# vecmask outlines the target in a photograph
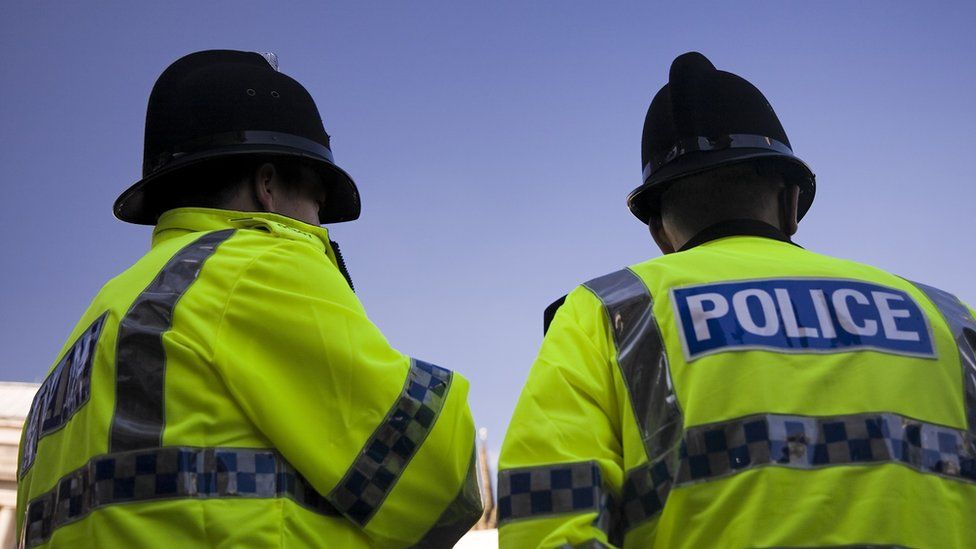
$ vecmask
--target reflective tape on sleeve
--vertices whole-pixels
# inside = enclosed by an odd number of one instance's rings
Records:
[[[452,371],[412,358],[405,385],[400,396],[383,421],[375,430],[344,477],[328,496],[329,500],[348,518],[359,526],[364,526],[376,512],[432,429],[444,405],[452,378]]]
[[[413,545],[413,549],[449,547],[464,535],[481,517],[484,511],[482,498],[478,483],[477,462],[476,454],[473,450],[467,472],[457,496],[447,507],[430,530],[423,537],[417,544]]]
[[[22,537],[24,546],[31,547],[45,543],[58,528],[82,519],[92,512],[109,505],[169,499],[260,498],[287,498],[317,513],[332,516],[340,515],[283,457],[273,450],[216,448],[165,447],[107,454],[95,457],[84,466],[62,477],[52,490],[30,501],[26,509]]]
[[[500,471],[498,478],[498,520],[500,524],[513,520],[537,518],[553,515],[587,512],[601,512],[605,493],[602,485],[601,472],[595,461],[583,462],[504,470]]]

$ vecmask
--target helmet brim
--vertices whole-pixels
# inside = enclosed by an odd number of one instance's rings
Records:
[[[315,154],[290,147],[265,144],[253,144],[213,149],[179,158],[165,167],[138,181],[122,193],[116,200],[113,208],[115,216],[122,221],[145,225],[155,225],[164,209],[146,199],[147,192],[172,188],[172,183],[184,173],[185,169],[209,161],[237,156],[269,155],[305,159],[321,178],[326,188],[326,203],[319,213],[319,222],[323,224],[344,222],[358,219],[361,213],[361,201],[357,186],[348,174],[328,159]]]
[[[798,184],[800,193],[797,217],[801,220],[812,205],[816,190],[815,175],[805,163],[796,157],[778,152],[760,148],[752,149],[737,148],[718,151],[696,152],[686,154],[655,171],[642,185],[630,193],[627,200],[628,207],[634,215],[647,225],[652,217],[660,214],[660,199],[664,192],[678,180],[718,168],[760,159],[774,162],[789,183]]]

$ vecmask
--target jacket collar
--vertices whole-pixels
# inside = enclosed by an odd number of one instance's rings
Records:
[[[228,210],[192,207],[169,210],[160,216],[152,235],[152,248],[173,238],[196,232],[202,232],[232,228],[237,229],[251,227],[258,223],[272,223],[287,229],[284,233],[292,235],[298,240],[305,240],[320,244],[327,253],[330,247],[329,231],[323,227],[311,225],[283,215],[263,212],[247,212]]]
[[[685,251],[705,243],[722,238],[734,236],[752,236],[772,239],[796,245],[790,238],[778,228],[761,221],[750,219],[737,219],[718,222],[703,229],[696,234],[681,247],[678,252]]]

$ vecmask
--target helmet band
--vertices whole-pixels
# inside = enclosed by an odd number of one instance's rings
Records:
[[[665,165],[688,153],[703,151],[713,151],[737,148],[765,149],[793,156],[791,148],[784,143],[770,137],[752,134],[730,134],[714,137],[708,137],[700,136],[679,140],[660,161],[646,164],[643,169],[643,178],[645,182],[652,174]]]
[[[288,147],[300,150],[334,163],[333,157],[330,149],[318,142],[298,136],[286,133],[267,131],[240,131],[217,134],[196,139],[179,144],[171,150],[158,155],[152,165],[146,167],[145,174],[151,174],[163,168],[173,161],[185,156],[223,147],[246,145],[263,145]]]

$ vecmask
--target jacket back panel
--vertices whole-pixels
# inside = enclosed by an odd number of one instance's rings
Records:
[[[589,281],[571,292],[553,319],[514,412],[499,460],[499,521],[503,547],[555,547],[591,543],[630,547],[789,547],[870,545],[938,548],[976,546],[976,529],[964,514],[976,501],[976,451],[966,402],[976,402],[961,361],[964,340],[954,340],[960,322],[976,328],[971,311],[954,299],[952,326],[927,289],[874,268],[809,252],[785,242],[759,237],[739,236],[714,240],[682,252],[659,257]]]
[[[181,281],[186,286],[171,311],[154,310],[140,319],[146,324],[162,322],[171,313],[171,327],[160,334],[165,355],[163,397],[165,423],[160,434],[163,448],[261,450],[275,448],[230,388],[228,376],[250,376],[248,369],[269,366],[242,353],[219,348],[220,331],[233,285],[253,260],[283,242],[262,230],[238,230],[208,255],[193,281]],[[47,541],[70,547],[277,546],[373,546],[360,530],[352,527],[341,515],[325,516],[290,498],[203,498],[138,501],[103,506],[57,529]],[[174,255],[190,246],[203,233],[193,232],[163,241],[130,268],[104,286],[80,320],[59,355],[59,362],[70,356],[79,338],[96,322],[103,319],[90,368],[90,395],[60,427],[38,435],[30,461],[25,461],[24,451],[31,446],[30,436],[26,434],[21,451],[21,474],[18,506],[23,510],[31,501],[58,488],[57,483],[65,474],[91,466],[91,459],[111,452],[113,422],[119,406],[116,396],[119,323],[152,286]],[[319,410],[287,410],[295,422],[312,421]],[[394,402],[397,392],[387,386],[377,386],[377,401]],[[260,316],[263,308],[276,307],[277,303],[255,303],[241,314]],[[130,476],[137,483],[161,483],[159,476],[140,476],[138,469]],[[314,367],[315,357],[295,357]],[[264,334],[251,332],[250,337],[259,344]],[[216,354],[223,354],[221,367],[215,367]],[[352,454],[357,450],[346,448],[337,454]],[[325,260],[320,246],[315,254]],[[303,337],[321,337],[307,332]],[[293,247],[310,245],[292,242]]]
[[[922,547],[964,546],[976,539],[976,530],[960,511],[976,503],[976,485],[958,478],[914,471],[902,463],[844,462],[858,445],[891,444],[891,440],[870,440],[875,433],[854,433],[856,420],[849,421],[844,432],[831,440],[844,418],[893,416],[966,432],[963,377],[958,347],[941,313],[915,284],[869,266],[816,254],[786,243],[755,237],[735,237],[707,243],[683,253],[669,255],[631,267],[653,295],[653,311],[664,343],[670,378],[684,431],[701,433],[703,447],[696,456],[689,439],[670,448],[651,449],[656,454],[671,452],[671,459],[698,460],[699,472],[685,472],[685,481],[672,488],[661,516],[634,528],[626,537],[628,547],[646,546],[648,539],[663,547],[698,547],[716,544],[733,547],[800,546],[815,540],[840,545],[854,541]],[[715,353],[689,356],[688,341],[695,333],[676,309],[676,290],[737,281],[762,281],[775,302],[774,286],[788,287],[780,282],[822,280],[862,283],[906,293],[923,312],[934,352],[931,357],[871,348],[836,349],[727,347]],[[807,423],[778,450],[790,454],[776,463],[778,456],[757,461],[755,451],[735,455],[747,445],[729,425],[737,422],[760,426],[769,440],[781,417]],[[625,421],[624,454],[627,471],[647,461],[647,444],[636,421]],[[786,324],[784,304],[777,303],[775,323]],[[763,318],[754,293],[751,313],[728,311]],[[796,325],[830,330],[808,320]],[[833,455],[846,452],[845,458],[832,462]],[[627,392],[627,379],[617,381]],[[799,310],[796,294],[789,298]]]

